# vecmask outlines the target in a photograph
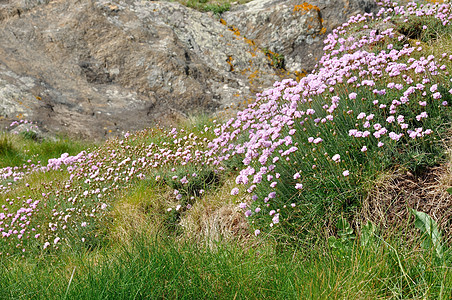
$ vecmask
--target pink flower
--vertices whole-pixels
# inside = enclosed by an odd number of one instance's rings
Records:
[[[397,134],[393,132],[391,132],[390,131],[389,136],[392,140],[398,141],[403,135],[404,134]]]
[[[319,137],[313,140],[314,145],[315,144],[318,144],[322,142],[324,140]]]
[[[373,114],[369,114],[366,118],[368,121],[373,120],[373,119],[375,115]]]
[[[361,149],[361,152],[366,152],[367,151],[367,147],[365,146],[364,145]]]
[[[262,232],[258,229],[257,228],[254,232],[254,235],[257,236]]]
[[[344,170],[346,171],[343,171],[342,175],[345,177],[349,176],[349,174],[350,174],[348,170]]]
[[[339,154],[335,154],[332,158],[333,161],[336,162],[340,162],[341,161],[340,156]]]
[[[231,191],[231,195],[237,195],[239,192],[238,188],[233,188]]]
[[[304,186],[300,183],[297,183],[295,186],[296,189],[302,189],[303,187]]]
[[[442,98],[442,94],[441,96],[440,92],[437,92],[433,94],[432,97],[436,100]]]
[[[366,117],[366,114],[364,112],[360,112],[362,113],[358,114],[357,119],[362,119]]]
[[[419,121],[424,118],[427,118],[428,116],[427,112],[423,111],[425,112],[423,112],[420,114],[416,116],[416,120]]]

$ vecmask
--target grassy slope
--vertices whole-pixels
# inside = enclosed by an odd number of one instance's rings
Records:
[[[244,199],[230,196],[239,163],[230,161],[222,175],[212,175],[211,169],[196,161],[191,165],[180,165],[178,158],[157,158],[163,161],[157,168],[139,170],[147,176],[142,180],[127,178],[132,165],[126,162],[122,168],[117,165],[126,158],[138,159],[152,143],[158,146],[152,155],[164,153],[163,149],[183,150],[189,145],[192,152],[205,146],[206,142],[214,137],[212,120],[202,117],[180,126],[186,131],[174,135],[165,130],[153,129],[130,135],[124,141],[114,140],[88,151],[99,154],[82,163],[84,170],[69,180],[70,173],[64,169],[26,175],[25,180],[13,185],[14,189],[1,196],[1,202],[5,204],[20,195],[37,199],[44,193],[43,200],[53,204],[42,208],[37,220],[43,224],[63,222],[57,217],[49,217],[55,210],[59,212],[71,207],[63,200],[76,195],[84,200],[79,202],[80,217],[75,212],[67,219],[75,221],[66,223],[70,231],[58,227],[57,231],[63,242],[53,243],[55,236],[50,229],[43,230],[38,242],[23,242],[18,249],[13,241],[1,246],[0,298],[59,299],[201,298],[240,299],[349,299],[426,298],[447,299],[452,296],[452,255],[446,243],[443,248],[443,257],[438,259],[435,247],[424,248],[421,243],[428,240],[410,222],[403,231],[371,234],[368,240],[345,229],[331,241],[322,236],[313,243],[291,245],[281,244],[270,231],[257,237],[251,236],[241,211],[237,209],[237,202]],[[48,159],[67,152],[75,156],[83,145],[69,141],[37,143],[17,136],[5,135],[11,144],[6,143],[3,159],[5,164],[13,162],[19,166],[31,159],[35,164],[39,159],[45,166]],[[452,53],[452,41],[449,34],[423,44],[425,53],[440,56],[443,52]],[[180,184],[180,178],[196,172],[198,176],[187,185]],[[83,196],[83,191],[108,188],[102,198],[97,193]],[[108,205],[108,213],[103,213],[99,206],[89,206],[97,200]],[[43,251],[41,239],[45,236],[52,242],[50,247]],[[106,174],[97,182],[93,165]],[[115,152],[117,159],[104,160]],[[81,222],[91,220],[87,226],[80,227]],[[407,242],[405,234],[408,232],[413,238]],[[110,172],[111,179],[106,172],[112,167],[118,169]],[[179,190],[180,200],[174,194],[174,189]],[[182,208],[176,210],[177,205],[183,203]],[[371,227],[363,232],[372,233]],[[85,182],[92,175],[92,182]],[[80,237],[87,240],[80,244]],[[92,211],[94,216],[86,218]],[[141,168],[139,162],[134,167]],[[383,175],[387,170],[379,170]]]

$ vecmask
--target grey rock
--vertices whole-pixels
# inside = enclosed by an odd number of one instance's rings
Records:
[[[60,0],[50,1],[12,1],[0,1],[0,115],[4,123],[19,117],[38,122],[43,130],[56,133],[60,132],[97,139],[119,134],[128,130],[138,130],[158,122],[171,123],[176,119],[201,111],[213,113],[252,97],[278,79],[275,69],[270,66],[268,57],[254,45],[231,30],[214,18],[176,3],[147,1]]]
[[[376,12],[377,6],[374,0],[314,0],[307,2],[302,2],[294,0],[255,0],[246,4],[235,7],[222,16],[228,25],[236,26],[241,33],[261,46],[284,56],[286,69],[293,72],[299,71],[310,72],[323,54],[323,41],[327,34],[336,27],[347,21],[352,14]]]

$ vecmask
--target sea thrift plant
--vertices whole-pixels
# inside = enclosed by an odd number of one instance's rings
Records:
[[[451,55],[446,53],[440,57],[422,55],[422,46],[391,26],[391,21],[397,24],[399,20],[415,16],[428,23],[433,18],[448,30],[452,16],[449,4],[419,5],[409,4],[405,7],[385,3],[378,13],[353,16],[349,21],[333,31],[325,41],[325,54],[321,59],[315,71],[299,81],[287,80],[275,83],[273,88],[258,94],[257,101],[214,130],[217,136],[209,145],[215,166],[225,165],[231,158],[239,157],[242,163],[235,183],[246,186],[242,189],[233,188],[232,195],[243,189],[249,196],[252,214],[245,212],[259,230],[279,227],[294,236],[300,234],[306,237],[316,220],[322,219],[327,222],[336,215],[353,212],[354,208],[359,206],[365,194],[361,192],[374,174],[391,168],[404,166],[416,171],[435,163],[442,155],[440,140],[450,117],[449,104],[451,100],[450,63]],[[384,30],[370,30],[369,24],[387,24]],[[356,34],[351,33],[356,28],[365,30]]]
[[[180,214],[192,205],[196,197],[200,197],[206,188],[215,181],[215,175],[206,167],[207,163],[204,149],[207,139],[181,130],[173,129],[168,131],[158,128],[125,135],[123,139],[112,139],[103,146],[88,153],[84,151],[74,156],[63,154],[60,158],[50,159],[46,165],[25,165],[20,168],[6,168],[1,170],[3,186],[1,197],[3,205],[0,210],[0,232],[2,239],[0,250],[1,255],[24,254],[40,251],[48,252],[58,250],[63,246],[92,248],[101,244],[104,237],[114,204],[115,195],[126,190],[136,182],[145,180],[154,185],[164,184],[179,190],[174,190],[174,211]],[[50,177],[52,172],[65,179],[36,185],[32,181],[34,177],[49,173]],[[23,190],[24,196],[18,196],[17,189]]]
[[[365,190],[379,172],[401,167],[417,172],[441,159],[443,151],[441,140],[450,118],[450,104],[452,100],[452,84],[450,78],[452,54],[424,55],[422,42],[437,37],[438,27],[450,32],[451,9],[449,3],[420,5],[411,3],[405,6],[384,2],[377,14],[356,15],[334,30],[325,41],[325,53],[312,73],[298,81],[288,79],[275,83],[272,88],[257,95],[256,101],[224,123],[198,128],[196,133],[174,128],[167,130],[158,127],[124,135],[121,139],[112,139],[101,147],[72,156],[67,154],[47,161],[0,169],[0,256],[23,255],[53,252],[65,247],[93,248],[102,245],[111,220],[117,195],[125,192],[139,182],[170,190],[163,209],[170,227],[176,229],[181,218],[209,188],[220,185],[223,172],[235,172],[235,185],[229,192],[252,225],[256,237],[266,232],[296,239],[309,239],[340,216],[352,216],[365,196]],[[410,22],[420,24],[413,33],[402,24]],[[59,179],[42,181],[43,177]],[[378,25],[379,30],[370,28]]]

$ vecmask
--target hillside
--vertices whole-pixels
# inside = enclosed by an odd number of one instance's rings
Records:
[[[285,79],[274,83],[273,87],[263,91],[245,108],[226,120],[203,115],[189,118],[173,128],[155,127],[125,134],[97,145],[88,145],[81,151],[79,142],[68,140],[41,140],[25,129],[15,134],[4,132],[0,149],[5,161],[15,163],[1,169],[0,257],[4,270],[0,276],[0,298],[174,298],[383,299],[448,299],[452,297],[451,217],[452,213],[450,138],[452,87],[451,4],[398,4],[382,2],[377,13],[357,14],[332,31],[324,41],[324,54],[312,72],[299,80]],[[60,152],[53,158],[42,156],[57,143]],[[12,124],[11,128],[22,126],[23,121]]]

